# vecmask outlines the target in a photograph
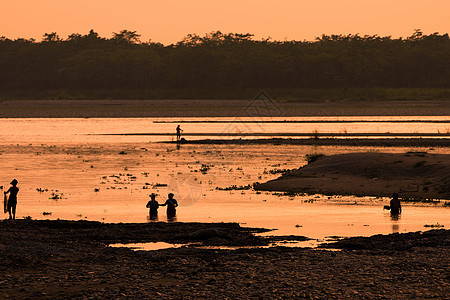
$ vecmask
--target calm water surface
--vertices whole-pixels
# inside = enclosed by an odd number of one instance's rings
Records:
[[[36,219],[83,219],[110,222],[149,222],[145,204],[149,199],[148,195],[153,192],[158,194],[157,200],[163,203],[168,192],[174,192],[180,204],[177,220],[184,222],[239,222],[246,226],[278,229],[270,234],[295,234],[320,239],[330,236],[349,236],[422,230],[426,224],[450,225],[449,208],[442,208],[442,203],[435,206],[417,205],[405,205],[403,214],[398,221],[391,220],[389,214],[382,209],[389,199],[313,195],[292,197],[266,192],[258,193],[252,190],[219,190],[233,185],[242,186],[279,177],[270,170],[297,168],[305,164],[305,155],[311,153],[331,154],[368,151],[392,152],[423,151],[438,153],[450,153],[450,148],[429,149],[404,147],[393,148],[274,145],[231,146],[227,145],[183,145],[178,150],[174,144],[156,143],[162,140],[171,140],[174,136],[112,136],[103,134],[142,133],[172,133],[177,125],[173,123],[160,123],[154,121],[176,121],[177,119],[125,118],[121,119],[0,119],[0,160],[1,164],[0,185],[7,187],[12,178],[19,179],[18,217],[30,216]],[[323,132],[369,132],[428,133],[445,132],[450,125],[446,123],[357,123],[181,123],[185,132],[213,133],[222,132],[259,132],[274,133],[275,138],[279,132],[312,132],[316,130]],[[448,117],[406,117],[410,120],[421,118],[432,120],[448,120]],[[159,221],[166,221],[164,208],[160,208]],[[389,120],[389,117],[366,117],[371,119]],[[225,118],[210,118],[213,122]]]

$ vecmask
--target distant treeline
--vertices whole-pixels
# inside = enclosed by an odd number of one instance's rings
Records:
[[[274,41],[269,39],[255,40],[251,34],[243,34],[214,32],[203,36],[189,35],[179,42],[168,46],[153,42],[140,42],[137,32],[124,30],[110,38],[102,38],[92,29],[87,35],[73,34],[63,40],[55,33],[46,33],[40,42],[24,39],[13,40],[0,36],[0,97],[25,98],[29,97],[54,98],[235,98],[247,97],[254,91],[263,89],[281,92],[294,98],[303,91],[334,90],[361,90],[400,89],[445,90],[450,88],[450,40],[448,34],[437,34],[423,35],[419,29],[410,37],[394,39],[390,37],[347,35],[325,35],[313,41]]]

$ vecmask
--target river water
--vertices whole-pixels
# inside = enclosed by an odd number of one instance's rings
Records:
[[[39,119],[0,119],[0,160],[1,164],[0,183],[6,189],[13,178],[18,179],[20,188],[17,217],[30,216],[34,219],[80,219],[110,222],[149,222],[146,206],[150,193],[157,193],[159,203],[164,202],[168,193],[172,191],[180,204],[176,221],[189,222],[239,222],[245,226],[277,229],[269,234],[288,235],[302,235],[321,240],[329,236],[350,236],[423,230],[425,225],[450,225],[449,209],[441,205],[406,204],[400,220],[391,220],[388,212],[382,209],[389,199],[370,197],[307,195],[293,197],[279,193],[257,192],[251,189],[239,190],[226,188],[234,185],[243,186],[276,178],[280,175],[273,170],[298,168],[306,163],[304,155],[314,153],[332,154],[369,151],[390,152],[425,151],[436,153],[450,153],[450,148],[372,147],[274,145],[182,145],[178,150],[177,145],[159,142],[173,140],[176,123],[180,122],[184,134],[195,133],[207,134],[246,133],[246,138],[255,138],[257,134],[265,134],[269,137],[278,137],[288,133],[308,133],[316,131],[323,133],[430,133],[437,134],[450,132],[450,117],[342,117],[334,118],[235,119],[231,118],[163,118]],[[164,208],[160,208],[159,221],[167,221]],[[194,135],[188,139],[207,138]]]

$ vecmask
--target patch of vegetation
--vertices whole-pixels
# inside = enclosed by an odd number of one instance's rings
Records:
[[[440,200],[438,199],[433,199],[418,197],[404,197],[400,200],[403,202],[419,202],[423,203],[436,204],[440,203]]]
[[[63,193],[59,194],[58,193],[52,192],[50,197],[48,198],[52,200],[57,200],[65,198],[63,196]]]
[[[293,168],[295,169],[276,169],[268,170],[264,170],[263,174],[271,174],[275,175],[276,174],[280,174],[284,175],[285,174],[290,173],[297,170],[297,169]]]
[[[429,228],[442,228],[445,226],[443,225],[442,225],[438,223],[436,224],[425,224],[424,227]]]
[[[230,191],[231,190],[249,190],[253,188],[255,184],[247,184],[249,185],[245,185],[237,186],[239,185],[234,185],[227,187],[224,188],[216,187],[216,190]]]
[[[169,186],[167,184],[157,183],[156,183],[152,185],[153,187],[154,188],[165,187]]]
[[[308,163],[309,164],[325,156],[324,154],[317,153],[314,153],[310,154],[306,154],[306,160]]]
[[[210,167],[214,167],[214,165],[210,164],[202,164],[201,168],[199,170],[201,173],[206,174],[207,172],[208,171],[212,168]]]
[[[282,192],[284,193],[276,192],[272,193],[272,195],[280,197],[285,196],[292,197],[299,196],[303,196],[304,194],[304,193],[288,191],[289,192]]]

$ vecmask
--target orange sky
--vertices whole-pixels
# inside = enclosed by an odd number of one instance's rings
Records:
[[[56,31],[61,37],[66,38],[69,33],[76,33],[86,34],[91,28],[104,37],[111,37],[113,32],[118,32],[123,29],[135,30],[142,35],[141,41],[153,40],[167,44],[181,40],[188,33],[202,34],[217,30],[224,32],[253,33],[259,38],[270,36],[277,40],[311,40],[322,34],[346,34],[351,33],[389,35],[395,37],[411,35],[416,28],[420,28],[427,34],[435,32],[450,33],[450,0],[290,0],[269,1],[265,0],[230,0],[226,1],[212,0],[192,0],[188,1],[178,0],[79,0],[75,1],[65,0],[0,0],[0,35],[15,39],[19,37],[41,39],[43,33]]]

